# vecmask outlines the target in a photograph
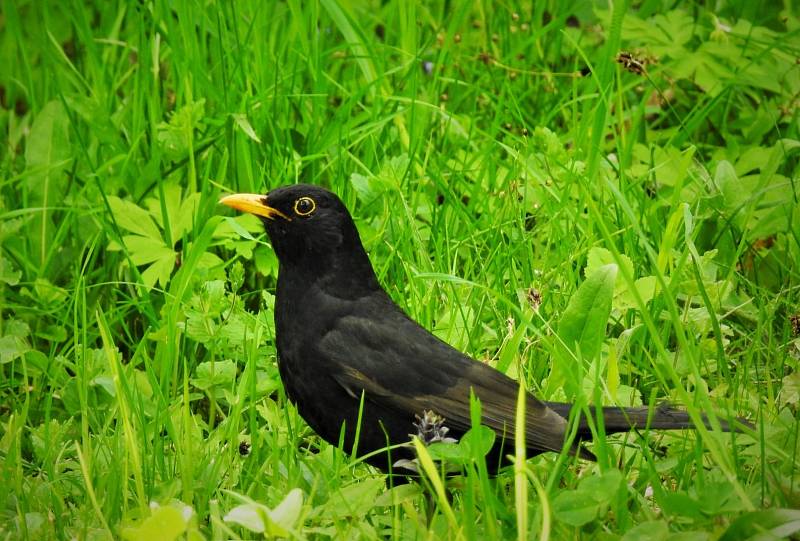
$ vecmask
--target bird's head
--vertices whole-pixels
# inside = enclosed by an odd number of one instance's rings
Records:
[[[321,273],[335,271],[356,272],[366,264],[369,274],[374,275],[351,215],[337,195],[321,187],[303,184],[280,187],[265,195],[251,194],[234,194],[221,198],[220,203],[238,210],[256,215],[261,219],[281,264],[292,268]]]

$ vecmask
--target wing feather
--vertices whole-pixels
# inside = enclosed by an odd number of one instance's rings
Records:
[[[350,315],[340,318],[332,329],[327,332],[320,344],[327,358],[336,364],[332,371],[335,379],[351,396],[360,397],[363,390],[366,399],[414,415],[429,409],[446,418],[447,425],[465,431],[471,427],[469,405],[470,389],[482,402],[482,422],[503,438],[514,438],[518,383],[492,368],[469,358],[437,338],[401,313],[403,317],[395,317],[390,326],[386,324],[386,313],[380,319]],[[566,420],[529,393],[526,405],[526,444],[531,449],[558,451],[562,449],[567,425]]]

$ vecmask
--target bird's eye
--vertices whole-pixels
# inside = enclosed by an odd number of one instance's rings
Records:
[[[294,207],[294,211],[297,215],[302,216],[307,216],[314,212],[316,208],[316,204],[312,198],[308,197],[301,197],[295,201]]]

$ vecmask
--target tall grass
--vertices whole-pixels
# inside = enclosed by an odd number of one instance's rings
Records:
[[[687,535],[700,540],[760,527],[790,534],[797,501],[800,214],[797,210],[797,18],[789,6],[654,2],[593,5],[554,1],[529,3],[289,2],[6,2],[2,9],[0,200],[0,531],[9,538],[134,538],[146,535],[250,538],[259,531],[296,538],[560,538]],[[575,401],[589,414],[596,404],[676,403],[698,423],[698,430],[599,437],[592,447],[597,464],[554,453],[528,459],[492,479],[479,455],[462,464],[462,476],[446,476],[421,448],[422,478],[388,489],[385,476],[317,438],[286,399],[276,371],[272,314],[277,262],[255,219],[227,217],[216,201],[227,191],[263,192],[294,181],[321,184],[339,193],[352,211],[382,285],[413,318],[477,360],[498,366],[545,399]],[[563,340],[563,313],[599,262],[617,265],[613,301],[596,356]],[[722,434],[718,422],[745,415],[757,428],[746,434]],[[524,458],[522,441],[506,452]]]

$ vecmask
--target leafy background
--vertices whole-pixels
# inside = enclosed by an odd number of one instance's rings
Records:
[[[569,2],[298,2],[65,2],[5,0],[0,18],[0,171],[0,531],[5,538],[56,539],[214,539],[262,536],[301,538],[437,538],[772,539],[800,530],[797,408],[800,401],[800,219],[797,182],[800,19],[792,2]],[[491,437],[476,426],[468,442],[420,449],[420,466],[430,465],[420,482],[394,486],[380,474],[316,438],[284,396],[276,370],[272,313],[278,264],[255,218],[229,215],[216,201],[229,191],[258,192],[299,181],[324,185],[339,193],[352,210],[381,282],[410,315],[455,346],[519,379],[545,399],[624,405],[671,402],[714,419],[742,415],[755,422],[755,431],[733,435],[707,429],[668,434],[637,432],[595,442],[596,465],[558,453],[538,457],[490,479],[482,457]],[[443,478],[437,466],[461,474]]]

